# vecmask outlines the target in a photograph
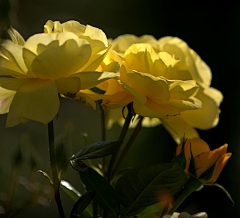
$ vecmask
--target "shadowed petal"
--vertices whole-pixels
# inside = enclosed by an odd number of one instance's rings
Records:
[[[16,92],[11,90],[3,89],[5,88],[0,87],[0,114],[8,113],[9,109],[10,106],[13,98]]]
[[[199,91],[195,97],[199,99],[202,103],[202,107],[196,110],[189,111],[185,111],[181,113],[183,119],[185,120],[191,125],[196,128],[203,129],[208,129],[213,127],[217,125],[219,120],[219,115],[220,111],[219,109],[219,105],[222,100],[223,97],[220,91],[210,87],[205,89],[200,88]]]
[[[84,71],[86,72],[82,72],[72,75],[72,77],[76,77],[80,78],[81,82],[81,90],[88,89],[89,89],[111,78],[116,78],[120,75],[117,73],[108,72],[90,71]]]
[[[84,40],[82,40],[82,44],[78,45],[76,41],[72,39],[66,41],[62,46],[49,49],[45,51],[35,58],[31,66],[32,69],[35,75],[42,79],[56,79],[65,78],[73,74],[78,71],[81,67],[85,65],[89,59],[91,55],[91,49],[89,44]]]
[[[68,78],[58,79],[56,82],[56,84],[58,89],[58,93],[65,94],[69,93],[73,94],[78,92],[81,86],[81,82],[79,78],[75,77],[70,77],[72,78]]]
[[[186,139],[191,139],[195,137],[199,138],[199,136],[196,130],[188,123],[181,118],[181,114],[180,116],[169,116],[164,119],[161,119],[162,123],[167,130],[171,135],[173,138],[177,143],[178,145],[181,141],[181,137],[182,139],[184,135]]]
[[[26,83],[19,88],[13,99],[9,112],[7,119],[6,127],[12,127],[17,125],[20,123],[24,123],[28,121],[28,120],[32,120],[40,122],[46,124],[52,120],[56,115],[59,109],[59,103],[58,92],[57,87],[54,81],[47,81],[35,79],[29,79]]]

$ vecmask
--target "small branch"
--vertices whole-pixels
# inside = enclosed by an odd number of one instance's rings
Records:
[[[137,125],[135,129],[127,143],[123,151],[120,156],[116,165],[113,171],[113,174],[117,171],[120,165],[121,165],[131,146],[135,140],[142,127],[142,122],[143,118],[142,116],[139,120]]]
[[[133,116],[132,109],[132,105],[131,103],[127,106],[128,110],[128,114],[121,132],[119,137],[118,140],[119,141],[123,142],[128,130],[130,122],[131,122]],[[112,156],[110,162],[107,174],[108,178],[109,183],[110,182],[112,177],[112,170],[118,154],[120,149],[120,145],[119,147],[116,151]]]
[[[55,198],[57,205],[60,217],[61,218],[65,218],[63,208],[61,202],[59,189],[60,185],[60,182],[58,178],[57,166],[55,154],[54,143],[54,132],[53,121],[52,121],[48,123],[48,133],[49,143],[49,147],[50,163],[52,172],[53,180],[53,185],[55,196]]]
[[[99,106],[100,115],[101,121],[101,141],[105,141],[106,139],[106,129],[105,118],[105,114],[103,109],[101,105],[101,101],[97,101]],[[104,157],[102,157],[102,168],[104,176],[106,175],[106,158]]]

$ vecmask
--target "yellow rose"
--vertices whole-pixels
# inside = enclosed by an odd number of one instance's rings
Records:
[[[199,137],[197,131],[193,128],[204,129],[208,129],[217,125],[219,120],[219,112],[220,114],[219,106],[223,98],[221,92],[211,87],[210,88],[211,80],[211,73],[210,69],[206,64],[185,42],[178,38],[174,37],[164,37],[157,40],[154,37],[147,35],[140,37],[129,35],[120,36],[113,41],[113,49],[121,56],[132,44],[141,43],[147,43],[152,46],[156,53],[162,52],[166,52],[179,61],[174,66],[174,70],[168,71],[166,78],[170,80],[180,80],[184,81],[193,80],[199,85],[199,89],[195,97],[202,102],[202,107],[196,110],[187,110],[181,111],[179,115],[175,116],[168,116],[160,120],[145,118],[144,121],[148,127],[157,125],[163,122],[163,124],[173,137],[178,144],[184,133],[187,138]],[[108,120],[110,125],[115,122],[123,123],[123,118],[117,120],[118,117],[121,117],[121,110],[118,110],[119,115],[117,116],[117,111],[110,111]]]
[[[45,33],[33,35],[22,45],[16,44],[8,39],[1,44],[0,63],[0,86],[5,89],[15,92],[14,96],[9,109],[6,127],[11,127],[30,120],[34,120],[45,124],[51,121],[57,113],[59,108],[59,100],[58,93],[68,96],[77,96],[78,99],[85,98],[94,107],[95,103],[84,91],[91,88],[104,81],[110,78],[114,78],[118,76],[116,73],[103,72],[95,71],[98,66],[101,62],[108,48],[106,42],[100,42],[102,37],[93,36],[98,33],[93,31],[88,34],[86,33],[82,38],[71,31],[63,31],[65,32],[58,31],[55,33]]]
[[[105,70],[113,66],[118,62],[120,66],[119,72],[120,76],[118,81],[114,80],[110,80],[98,86],[101,89],[106,91],[105,96],[102,103],[105,108],[110,109],[120,108],[133,101],[133,108],[136,113],[144,117],[163,118],[170,115],[173,116],[180,114],[181,111],[197,109],[201,107],[201,103],[195,96],[198,90],[198,86],[194,80],[187,80],[185,81],[168,79],[168,74],[173,71],[179,61],[172,56],[165,52],[155,52],[151,45],[144,43],[134,44],[127,49],[122,58],[116,52],[111,51],[101,66],[103,70]]]
[[[195,164],[195,167],[196,177],[205,182],[203,183],[213,183],[216,181],[220,174],[223,168],[231,156],[231,153],[227,153],[227,149],[228,145],[226,144],[217,149],[210,151],[210,149],[207,143],[201,139],[199,138],[195,138],[187,140],[184,146],[184,151],[185,157],[187,162],[186,163],[185,173],[189,175],[189,169],[191,157],[190,149],[191,147],[191,149]],[[176,151],[176,155],[179,155],[182,149],[182,143],[180,143],[177,147]],[[213,166],[214,166],[213,172],[206,175],[206,171]]]
[[[16,91],[14,91],[2,88],[1,86],[0,88],[0,114],[8,113],[9,112],[9,108],[13,99],[14,95],[15,95]],[[25,41],[24,39],[18,31],[11,27],[8,29],[8,33],[11,38],[13,43],[20,46],[24,45]],[[3,64],[4,62],[4,57],[3,59],[1,52],[0,55],[0,64]]]
[[[117,52],[123,54],[132,44],[147,43],[154,47],[156,49],[158,49],[158,42],[153,36],[149,35],[144,35],[140,37],[134,36],[136,35],[128,34],[124,34],[126,35],[121,35],[117,37],[117,38],[112,41],[112,49]]]
[[[169,117],[162,122],[179,144],[181,138],[185,134],[185,138],[191,138],[199,136],[197,133],[193,131],[192,127],[200,129],[208,129],[213,127],[217,125],[219,120],[219,112],[220,114],[219,106],[223,98],[221,92],[214,88],[210,87],[212,76],[210,68],[206,64],[184,41],[176,37],[164,37],[158,40],[159,50],[167,52],[172,55],[181,60],[176,66],[176,70],[173,75],[168,75],[173,79],[180,79],[184,80],[191,79],[195,80],[199,86],[199,90],[195,97],[202,101],[202,106],[200,109],[193,111],[185,111],[181,112],[181,116]],[[184,124],[185,129],[181,128]]]

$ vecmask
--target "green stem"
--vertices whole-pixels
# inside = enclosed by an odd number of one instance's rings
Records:
[[[195,191],[197,191],[202,185],[202,183],[197,179],[193,177],[189,177],[191,178],[187,181],[186,186],[183,192],[176,201],[173,205],[171,209],[169,210],[168,214],[172,215],[178,208],[182,203],[189,195]]]
[[[128,114],[121,132],[119,137],[118,140],[119,141],[123,142],[128,130],[129,126],[130,123],[133,116],[132,109],[132,105],[131,103],[127,106],[128,110]],[[120,146],[119,146],[115,153],[113,153],[111,158],[107,174],[108,177],[108,181],[111,181],[112,175],[112,170],[116,159],[120,149]]]
[[[116,165],[113,171],[113,175],[116,172],[122,163],[127,154],[127,153],[129,150],[131,146],[135,140],[142,127],[142,123],[143,117],[140,117],[140,118],[136,127],[134,130],[134,131],[131,136],[126,145],[120,156]]]
[[[99,108],[101,121],[101,141],[105,141],[106,139],[106,129],[105,118],[105,114],[103,109],[101,105],[101,101],[98,101]],[[106,158],[104,157],[102,157],[102,168],[104,176],[106,175]]]
[[[54,132],[53,121],[52,121],[48,123],[48,131],[49,145],[50,163],[52,172],[53,180],[53,185],[55,196],[55,198],[57,205],[60,217],[61,218],[65,218],[63,208],[61,202],[59,189],[60,185],[60,182],[58,176],[56,159],[55,155],[54,142]]]
[[[105,141],[106,139],[106,131],[105,114],[103,108],[101,104],[102,101],[98,100],[100,101],[96,101],[98,102],[100,115],[101,121],[101,141]],[[104,157],[102,157],[102,167],[103,177],[106,178],[106,174],[107,170],[106,165],[106,158]],[[103,211],[103,217],[106,218],[108,216],[106,211],[104,209]]]

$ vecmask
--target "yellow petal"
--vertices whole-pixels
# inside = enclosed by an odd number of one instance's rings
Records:
[[[33,73],[31,66],[31,65],[33,61],[37,56],[36,54],[35,54],[29,50],[25,48],[23,48],[23,58],[26,66],[28,70],[27,74],[28,76],[33,78],[37,76]]]
[[[89,95],[85,93],[80,91],[81,92],[78,92],[75,98],[75,100],[80,101],[86,105],[87,106],[92,107],[95,111],[96,109],[96,104],[93,99]]]
[[[156,43],[157,45],[157,41],[153,36],[149,35],[144,35],[140,37],[134,36],[136,35],[129,34],[125,34],[120,36],[115,39],[114,38],[113,45],[113,49],[118,52],[123,53],[133,44],[142,43],[147,43],[152,45],[153,47]]]
[[[17,125],[21,123],[24,123],[29,120],[33,120],[46,124],[52,120],[56,115],[59,109],[59,101],[57,87],[54,81],[46,81],[35,79],[29,79],[26,83],[19,88],[13,99],[7,118],[6,127],[12,127]]]
[[[146,104],[145,102],[145,106],[159,113],[166,115],[178,115],[179,113],[179,109],[174,106],[170,105],[169,102],[170,101],[161,100],[152,98],[148,98]]]
[[[27,78],[28,76],[26,74],[20,73],[16,71],[6,68],[5,68],[1,66],[0,65],[0,75],[3,76],[9,76],[21,78]],[[1,65],[1,62],[0,64]]]
[[[223,96],[222,96],[221,92],[213,88],[208,88],[204,89],[200,88],[199,91],[196,96],[202,103],[202,108],[192,111],[185,111],[181,113],[183,119],[187,121],[188,123],[194,127],[201,129],[208,129],[213,127],[217,125],[219,118],[220,109],[219,111],[219,105],[222,100]]]
[[[59,21],[55,21],[54,23],[54,27],[52,28],[54,28],[54,32],[63,32],[63,28],[61,23]]]
[[[179,61],[180,60],[177,60],[171,55],[166,52],[159,52],[158,55],[159,57],[168,68],[170,67],[174,67]]]
[[[226,154],[227,149],[227,145],[224,145],[217,149],[216,149],[213,151],[206,152],[199,155],[194,158],[195,161],[195,165],[197,177],[198,177],[205,171],[209,168],[217,161],[213,174],[215,180],[213,182],[217,179],[224,166],[225,165],[227,160],[226,159],[224,160],[224,158]],[[225,162],[223,164],[222,161],[224,161]],[[210,182],[212,178],[213,179],[212,177],[210,180]]]
[[[186,42],[176,37],[164,37],[160,39],[159,40],[159,46],[161,51],[163,51],[167,52],[172,55],[175,55],[176,58],[181,60],[177,65],[178,70],[184,70],[188,69],[191,74],[193,79],[205,87],[209,87],[211,80],[211,73],[210,69],[192,49],[190,49]]]
[[[74,33],[80,38],[85,39],[91,44],[93,51],[94,55],[95,54],[104,49],[108,47],[108,41],[106,36],[104,32],[101,30],[95,27],[88,25],[85,26],[76,21],[69,21],[62,24],[63,28],[63,31],[73,32]]]
[[[207,64],[202,60],[196,52],[191,49],[190,51],[191,55],[192,58],[195,64],[196,70],[199,75],[199,76],[201,79],[201,81],[196,81],[199,82],[202,86],[206,87],[209,87],[211,83],[212,75],[211,71]],[[193,77],[194,79],[194,76]],[[198,76],[197,77],[198,79]]]
[[[212,178],[207,182],[210,183],[214,183],[216,181],[220,174],[222,170],[226,164],[228,160],[231,156],[233,154],[229,153],[225,153],[227,154],[222,155],[217,162],[215,168]]]
[[[0,86],[6,89],[16,91],[25,83],[27,82],[25,81],[29,81],[27,79],[23,79],[11,78],[0,77]]]
[[[72,77],[76,77],[80,78],[81,82],[81,90],[88,89],[92,88],[92,87],[96,86],[100,83],[104,82],[104,81],[112,78],[116,78],[120,75],[117,73],[107,72],[89,71],[85,71],[73,75]]]
[[[167,115],[163,114],[162,114],[154,110],[153,110],[146,106],[142,104],[135,100],[133,103],[133,106],[135,113],[145,117],[152,117],[159,118],[163,118]]]
[[[184,81],[191,80],[193,79],[189,71],[187,70],[177,70],[175,67],[174,69],[168,72],[167,77],[168,79],[173,80],[180,80]]]
[[[201,108],[202,104],[201,101],[194,97],[192,97],[187,100],[179,100],[171,99],[169,100],[169,104],[174,107],[179,111],[191,110],[195,110]]]
[[[191,156],[190,151],[190,143],[191,145],[191,149],[193,156],[194,157],[195,157],[203,153],[211,151],[210,150],[209,145],[203,140],[199,138],[196,138],[188,139],[185,137],[187,140],[184,147],[185,152],[188,158],[185,159],[190,159]],[[180,153],[182,149],[182,143],[178,145],[176,151],[176,155],[180,154]]]
[[[121,107],[125,106],[134,100],[134,97],[125,91],[120,91],[116,93],[116,94],[108,96],[104,96],[103,99],[102,103],[103,107],[106,111],[108,109],[123,108]]]
[[[74,94],[78,92],[81,86],[81,82],[79,78],[75,77],[70,77],[72,78],[64,78],[56,80],[56,84],[58,89],[58,93],[65,94]]]
[[[37,47],[37,54],[39,55],[43,52],[47,50],[53,48],[61,46],[59,45],[59,41],[57,40],[53,40],[53,41],[46,45],[39,43]]]
[[[4,41],[0,46],[0,50],[3,54],[4,55],[19,68],[19,72],[26,73],[27,69],[23,59],[22,56],[22,52],[23,47],[12,43],[8,43]]]
[[[11,90],[3,89],[5,88],[0,87],[0,114],[8,113],[9,109],[10,106],[13,98],[16,92]]]
[[[44,26],[44,33],[52,33],[53,25],[54,27],[54,22],[52,20],[48,20]]]
[[[91,55],[91,49],[89,45],[85,40],[81,40],[82,44],[78,43],[77,46],[77,40],[71,40],[66,41],[62,46],[49,49],[37,56],[34,60],[31,67],[35,75],[42,79],[53,79],[66,78],[71,75],[77,72],[80,68],[86,64],[89,59]]]
[[[96,70],[104,59],[108,52],[110,48],[110,45],[108,48],[98,53],[97,55],[93,53],[93,52],[92,50],[92,55],[89,61],[84,68],[81,69],[81,71],[92,71]],[[93,48],[92,46],[91,44],[91,48]]]
[[[14,64],[16,63],[9,60],[9,59],[2,54],[0,52],[0,64],[1,68],[5,68],[15,72],[17,73],[14,73],[15,75],[24,74],[20,68],[19,69],[18,65]],[[0,75],[4,75],[4,73],[0,71]],[[8,74],[7,74],[5,75],[10,75]]]
[[[199,138],[199,136],[196,130],[188,123],[182,119],[180,115],[176,115],[178,116],[170,116],[166,117],[163,119],[161,119],[162,123],[166,129],[171,135],[178,145],[181,141],[181,137],[182,139],[184,135],[186,139],[191,139],[195,137]]]
[[[22,37],[18,31],[11,27],[9,28],[8,29],[8,33],[10,36],[13,42],[13,43],[18,45],[23,46],[25,42],[24,38]]]
[[[168,100],[170,97],[168,86],[168,85],[164,79],[160,77],[155,77],[149,74],[137,72],[138,71],[135,71],[132,73],[127,74],[130,86],[134,89],[137,90],[142,93],[149,97],[153,97],[155,98]]]
[[[118,81],[120,85],[122,85],[123,88],[130,94],[139,102],[141,103],[139,104],[145,104],[147,102],[147,98],[146,95],[143,94],[137,90],[129,86],[123,82],[119,80]]]
[[[64,32],[60,33],[56,33],[48,34],[44,33],[40,34],[36,34],[28,38],[28,39],[24,45],[24,47],[36,54],[38,54],[38,47],[40,44],[44,45],[48,45],[48,44],[53,42],[54,41],[58,41],[60,46],[64,44],[67,40],[72,39],[77,40],[78,38],[74,33],[68,32]]]
[[[174,82],[169,85],[170,95],[171,95],[171,99],[188,100],[189,97],[192,97],[196,95],[199,89],[199,87],[196,83],[196,82],[192,80],[184,81],[179,80],[175,80]]]

